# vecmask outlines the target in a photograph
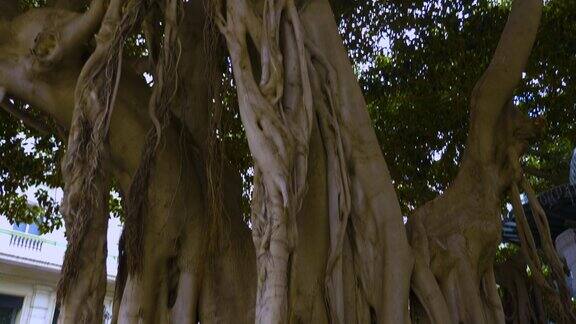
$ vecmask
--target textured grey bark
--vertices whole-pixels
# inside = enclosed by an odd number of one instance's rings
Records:
[[[258,267],[257,323],[278,323],[308,321],[341,323],[366,322],[389,323],[408,322],[408,294],[412,260],[397,199],[383,158],[370,123],[363,97],[344,49],[328,1],[309,1],[298,10],[292,1],[270,1],[262,4],[240,1],[228,1],[226,15],[220,18],[220,27],[227,40],[238,90],[241,114],[256,167],[252,220]],[[301,242],[300,233],[308,234],[310,223],[320,231],[320,246],[311,247]],[[308,276],[322,279],[323,285],[301,286]],[[315,264],[313,273],[305,274],[307,261]],[[313,202],[307,199],[308,194],[315,198]],[[314,172],[310,174],[309,165],[314,166]],[[326,307],[321,306],[321,300],[326,300]],[[251,51],[251,42],[256,48]]]

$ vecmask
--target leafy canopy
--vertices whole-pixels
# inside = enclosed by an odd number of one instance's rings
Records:
[[[393,178],[403,210],[407,213],[441,193],[455,176],[463,151],[468,129],[469,98],[474,85],[489,62],[508,14],[510,2],[479,0],[359,1],[332,0],[333,5],[338,16],[343,39],[357,72],[367,100],[374,127]],[[538,189],[543,190],[568,181],[568,161],[576,141],[576,79],[576,61],[573,56],[576,49],[576,0],[549,0],[545,6],[540,33],[521,87],[517,92],[515,100],[519,107],[534,116],[544,116],[548,122],[548,132],[534,146],[525,160],[526,167]],[[57,204],[46,189],[62,187],[59,163],[64,144],[54,135],[43,135],[27,127],[0,108],[0,212],[14,222],[36,222],[45,232],[61,225]],[[244,175],[246,199],[249,194],[251,178],[251,161],[238,114],[233,82],[228,71],[223,82],[225,86],[222,140],[227,156]],[[135,35],[127,46],[131,56],[146,56],[145,44]],[[45,5],[44,1],[21,1],[22,8]],[[35,115],[35,108],[15,100],[14,105]],[[29,206],[26,193],[34,192],[38,207]],[[119,213],[120,205],[118,199],[110,199],[114,210]]]

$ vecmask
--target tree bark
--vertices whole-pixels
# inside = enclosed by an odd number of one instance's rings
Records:
[[[200,143],[205,139],[197,134],[208,134],[206,123],[197,122],[193,128],[177,113],[173,122],[163,130],[163,140],[157,153],[157,162],[151,171],[148,195],[149,206],[143,216],[147,224],[144,236],[144,273],[139,277],[129,277],[125,286],[119,285],[116,320],[125,323],[133,321],[195,323],[199,320],[209,323],[253,323],[255,281],[254,253],[246,225],[242,221],[239,205],[241,192],[238,174],[234,171],[225,177],[226,227],[218,228],[217,236],[225,243],[205,254],[211,220],[205,207],[205,174],[203,157],[194,143]],[[27,32],[31,24],[41,32],[59,26],[77,14],[57,9],[40,9],[27,12],[10,23],[14,33],[21,35],[24,44],[9,45],[22,51],[0,49],[0,83],[10,95],[17,95],[44,112],[66,129],[70,128],[74,103],[74,90],[83,64],[82,51],[75,49],[32,73],[26,68],[36,66],[28,63],[30,50],[27,46],[34,43],[35,34]],[[122,71],[115,108],[110,123],[109,139],[110,147],[110,167],[113,177],[117,179],[123,192],[128,192],[139,164],[147,133],[153,126],[146,109],[151,92],[144,80],[125,67]],[[195,88],[202,80],[197,68],[195,83],[187,85],[191,93],[184,105],[205,115],[208,107],[195,96],[206,88]],[[196,49],[204,46],[203,29],[199,28],[189,37],[202,41],[193,43],[194,56],[188,57],[189,52],[183,53],[182,60],[193,59],[196,66],[202,66]],[[86,264],[86,271],[92,271],[105,279],[105,270],[85,262],[103,259],[99,253],[79,253]],[[102,226],[94,223],[90,230],[105,234],[106,219],[97,218],[104,221]],[[88,233],[84,240],[98,246],[106,246]],[[99,304],[93,313],[100,316]],[[98,295],[101,289],[93,289],[93,294]],[[81,283],[91,281],[86,276]],[[192,112],[187,111],[188,116],[195,116]],[[78,298],[77,303],[88,299]]]
[[[327,1],[310,1],[298,9],[292,1],[268,1],[261,7],[242,1],[227,1],[226,18],[220,16],[220,27],[227,40],[240,100],[240,110],[256,168],[252,218],[259,277],[256,310],[257,323],[276,323],[305,321],[312,318],[324,322],[375,322],[379,323],[408,322],[408,297],[412,258],[405,234],[400,210],[387,168],[371,126],[362,94],[339,36],[331,9]],[[323,289],[316,286],[300,287],[304,277],[301,261],[310,259],[313,254],[318,262],[324,262],[324,274],[316,267],[309,280],[323,275]],[[310,229],[303,224],[318,224],[321,235],[315,242],[326,247],[304,244]],[[326,301],[326,307],[317,306],[322,298]],[[268,30],[271,21],[278,30]],[[284,35],[284,40],[269,35]],[[309,190],[300,197],[304,186]],[[311,109],[314,117],[306,119]],[[308,177],[301,177],[307,168]],[[314,167],[314,173],[310,173],[309,165]],[[309,194],[315,202],[307,201]]]
[[[328,0],[190,1],[165,0],[163,11],[156,5],[131,14],[129,10],[142,2],[133,0],[101,23],[106,1],[95,1],[84,15],[52,8],[31,11],[12,20],[9,30],[17,44],[0,44],[0,87],[42,110],[71,133],[67,177],[67,200],[93,187],[100,189],[91,201],[72,200],[91,207],[88,216],[67,216],[72,229],[80,233],[71,239],[76,258],[66,257],[71,268],[82,266],[74,285],[63,298],[63,322],[96,322],[100,320],[105,274],[106,197],[111,176],[118,181],[121,191],[128,194],[124,248],[114,308],[115,323],[410,323],[409,296],[411,286],[431,322],[501,323],[505,320],[495,283],[493,260],[500,238],[500,206],[508,192],[517,192],[522,179],[519,161],[530,139],[542,126],[519,113],[510,102],[528,57],[537,31],[542,5],[540,0],[516,0],[492,62],[474,90],[471,106],[471,129],[460,173],[445,194],[416,211],[409,221],[410,246],[392,181],[371,124],[362,93],[343,45]],[[206,59],[221,53],[206,51],[219,41],[205,30],[214,21],[226,40],[238,92],[240,113],[254,160],[254,191],[251,220],[253,240],[240,212],[241,185],[238,170],[217,158],[214,103],[217,99],[213,82],[220,83],[218,64]],[[152,92],[139,74],[122,65],[122,47],[130,26],[154,26],[154,16],[163,19],[163,32],[145,33],[155,68]],[[86,63],[81,54],[97,28],[119,33],[110,38],[101,37],[91,59]],[[88,132],[95,154],[81,152]],[[547,226],[539,213],[539,229],[545,234]],[[532,250],[526,251],[532,263],[540,264]],[[103,69],[94,69],[93,61],[104,60]],[[547,261],[555,260],[547,244]],[[109,10],[123,1],[111,0]],[[68,211],[81,210],[68,202]]]

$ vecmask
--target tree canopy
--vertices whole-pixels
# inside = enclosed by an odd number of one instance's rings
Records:
[[[510,1],[477,0],[455,1],[332,1],[339,20],[340,30],[362,86],[376,133],[386,159],[405,214],[441,193],[455,176],[468,132],[469,101],[474,83],[488,64],[509,10]],[[567,182],[568,162],[576,142],[575,124],[576,118],[576,64],[572,53],[576,45],[576,2],[564,0],[550,0],[545,5],[540,30],[542,37],[538,37],[521,88],[517,91],[515,99],[522,109],[534,116],[543,116],[547,121],[548,129],[525,158],[525,168],[540,191]],[[61,225],[57,204],[46,189],[62,187],[59,162],[62,156],[63,143],[56,134],[47,134],[41,125],[27,125],[4,109],[0,109],[0,209],[11,221],[36,222],[46,231]],[[229,89],[223,101],[225,107],[221,122],[227,131],[223,139],[226,154],[239,169],[243,170],[245,197],[249,197],[251,173],[251,160],[238,114],[233,81],[229,73],[223,82]],[[33,107],[17,100],[4,103],[16,114],[28,115],[49,124]],[[128,54],[134,56],[147,55],[144,42],[134,35]],[[45,5],[44,1],[21,1],[18,10]],[[30,208],[27,201],[31,191],[41,208]],[[115,212],[120,213],[119,200],[110,198]]]
[[[574,145],[574,2],[566,0],[463,1],[218,0],[0,1],[0,125],[0,211],[13,222],[36,222],[44,232],[65,224],[68,243],[57,290],[61,323],[100,322],[106,285],[106,238],[111,211],[124,219],[112,322],[231,322],[403,323],[424,318],[436,323],[484,322],[505,323],[506,316],[550,318],[559,323],[575,322],[576,314],[565,279],[565,267],[554,245],[547,218],[536,192],[567,181],[568,159]],[[514,294],[514,283],[498,287],[496,270],[525,269],[528,265],[538,311],[509,314],[508,300],[531,305],[528,294],[514,298],[501,297],[504,291]],[[509,199],[514,207],[522,260],[499,268],[494,266],[502,235],[502,210]],[[536,227],[532,230],[522,206],[522,194],[527,198]],[[62,203],[52,196],[55,188],[63,188]],[[34,194],[37,204],[27,201]]]

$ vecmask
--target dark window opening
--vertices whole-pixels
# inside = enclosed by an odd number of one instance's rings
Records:
[[[20,311],[22,307],[24,298],[23,297],[15,296],[0,294],[0,324],[16,324],[16,320]]]

